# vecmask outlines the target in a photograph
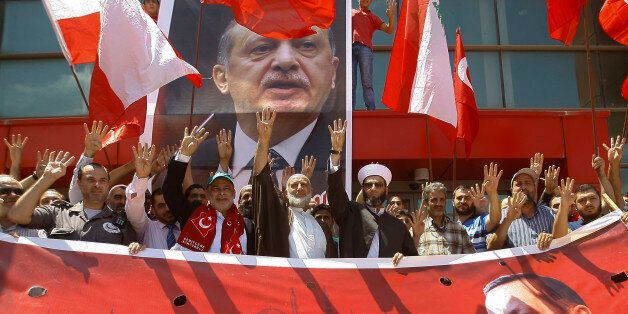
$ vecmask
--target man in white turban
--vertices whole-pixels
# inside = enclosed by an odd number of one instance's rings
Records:
[[[339,226],[340,234],[340,257],[351,258],[393,257],[393,264],[397,264],[403,256],[417,256],[417,249],[408,230],[401,221],[387,213],[384,206],[387,197],[388,187],[392,179],[391,171],[385,166],[378,164],[370,164],[363,167],[358,173],[358,180],[362,187],[365,205],[350,201],[344,187],[343,171],[340,170],[340,159],[346,135],[346,121],[337,120],[329,127],[332,147],[330,151],[330,169],[328,179],[328,198],[332,216]]]

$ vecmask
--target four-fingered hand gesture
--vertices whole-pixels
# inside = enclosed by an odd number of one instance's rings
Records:
[[[476,183],[475,186],[471,186],[470,191],[474,207],[478,210],[483,209],[486,203],[485,190],[486,182],[489,182],[487,181],[486,180],[480,188],[480,185]]]
[[[22,138],[21,134],[17,134],[17,137],[14,133],[11,137],[11,143],[5,137],[4,142],[7,147],[9,151],[9,155],[12,163],[18,163],[21,161],[23,149],[28,141],[28,137]]]
[[[544,154],[540,153],[535,153],[535,155],[534,156],[530,158],[530,168],[536,173],[538,178],[541,175],[543,167],[544,158]]]
[[[227,131],[222,128],[216,136],[216,141],[218,149],[219,159],[229,161],[233,153],[232,140],[232,130]]]
[[[525,203],[527,197],[523,192],[519,191],[519,192],[513,194],[513,196],[508,199],[508,207],[506,219],[513,221],[518,218],[521,217],[521,209]]]
[[[186,127],[184,132],[184,136],[181,142],[180,149],[179,148],[180,153],[186,156],[192,156],[196,151],[202,142],[206,140],[209,135],[209,132],[206,132],[204,128],[198,129],[198,126],[195,126],[192,130],[192,132],[188,133],[188,128]]]
[[[395,0],[387,0],[387,5],[386,14],[389,18],[395,14],[396,14],[397,6],[397,1]]]
[[[84,144],[84,148],[83,155],[87,157],[94,157],[95,153],[99,151],[102,147],[102,141],[110,128],[106,125],[103,126],[103,121],[93,121],[92,124],[91,131],[85,122],[83,126],[85,133]]]
[[[574,191],[573,193],[574,184],[574,180],[568,177],[565,181],[565,179],[561,179],[561,182],[559,187],[558,188],[559,194],[561,198],[561,206],[565,208],[570,208],[571,205],[575,203],[575,199],[576,199]]]
[[[302,159],[301,163],[302,167],[301,172],[301,174],[305,175],[307,178],[311,179],[313,174],[314,173],[317,160],[312,156],[306,156]]]
[[[268,107],[263,109],[261,113],[257,111],[256,115],[258,135],[258,140],[268,145],[269,145],[272,134],[273,125],[276,117],[276,112]]]
[[[134,162],[136,174],[138,178],[146,178],[151,175],[151,171],[153,164],[153,160],[155,152],[155,145],[150,146],[147,144],[139,144],[137,148],[133,145],[132,149],[134,157]]]
[[[343,150],[344,145],[346,137],[347,123],[346,119],[344,122],[340,119],[333,121],[333,126],[329,124],[328,128],[330,133],[332,150],[340,152]]]
[[[553,165],[549,167],[548,168],[548,169],[544,171],[544,178],[543,178],[545,185],[545,193],[549,194],[553,194],[555,190],[558,186],[558,180],[560,172],[560,167],[555,167],[557,166]]]
[[[498,185],[499,185],[499,181],[503,173],[503,169],[498,171],[498,164],[491,162],[488,166],[484,164],[484,178],[483,189],[489,194],[493,193],[497,193]]]
[[[607,151],[609,163],[612,165],[620,165],[623,154],[623,148],[626,142],[626,138],[624,138],[618,135],[615,139],[611,137],[610,142],[610,148],[604,143],[602,144],[606,151]]]
[[[73,162],[75,157],[71,156],[69,152],[60,151],[55,155],[54,151],[50,153],[44,172],[41,177],[53,181],[55,181],[64,176],[66,172],[67,167]]]

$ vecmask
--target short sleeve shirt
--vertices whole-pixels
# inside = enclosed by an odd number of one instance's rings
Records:
[[[486,237],[488,233],[486,226],[488,215],[484,214],[485,215],[479,215],[473,216],[465,220],[462,224],[466,230],[469,236],[470,241],[474,245],[476,252],[482,252],[487,250]]]
[[[374,14],[369,10],[364,11],[357,9],[352,9],[352,43],[360,43],[372,49],[373,49],[372,41],[373,33],[379,29],[383,22],[378,16]]]
[[[508,234],[507,247],[518,247],[532,245],[536,245],[539,234],[544,233],[552,234],[553,230],[554,216],[550,208],[543,204],[539,203],[534,215],[530,218],[523,217],[523,215],[512,222],[508,230]],[[508,207],[502,209],[502,222],[506,216]]]
[[[431,217],[425,218],[425,231],[420,237],[418,249],[418,254],[422,256],[429,255],[441,255],[460,254],[475,253],[476,251],[470,241],[466,230],[458,221],[454,222],[447,217],[445,219],[445,226],[441,227],[435,226]]]

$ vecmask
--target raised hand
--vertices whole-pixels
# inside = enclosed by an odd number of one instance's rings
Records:
[[[560,198],[561,196],[561,206],[564,206],[564,208],[570,208],[571,205],[575,203],[575,193],[573,192],[574,184],[574,180],[568,177],[565,181],[565,179],[561,179],[561,182],[559,187],[558,187]]]
[[[475,187],[471,185],[470,192],[475,208],[479,210],[479,209],[484,208],[485,202],[486,201],[485,192],[486,180],[481,187],[476,182]]]
[[[83,155],[87,157],[93,158],[96,152],[98,152],[102,147],[102,141],[110,128],[106,125],[103,126],[103,121],[93,121],[92,124],[91,131],[85,122],[83,126],[85,133]]]
[[[550,245],[553,239],[553,235],[548,233],[540,233],[537,239],[537,247],[541,250],[546,250]]]
[[[534,156],[530,158],[530,168],[536,172],[538,178],[539,175],[540,177],[543,167],[544,155],[541,153],[535,153],[535,155]]]
[[[312,156],[306,156],[302,159],[301,164],[302,166],[301,173],[310,179],[311,179],[314,172],[317,160]]]
[[[55,155],[54,151],[50,153],[47,164],[43,173],[41,177],[48,180],[55,181],[64,176],[66,172],[67,167],[74,161],[75,156],[70,156],[69,152],[60,151]]]
[[[155,153],[155,145],[150,146],[147,144],[139,144],[137,148],[133,145],[132,149],[134,157],[134,162],[136,174],[138,178],[147,178],[151,173],[154,155]]]
[[[35,175],[40,178],[43,174],[46,168],[46,166],[49,160],[50,153],[48,149],[45,149],[43,156],[39,150],[37,153],[37,163],[35,169]]]
[[[344,122],[340,119],[333,121],[333,128],[330,124],[328,127],[330,133],[332,150],[340,152],[343,150],[344,145],[346,137],[347,121],[345,120]]]
[[[9,151],[9,155],[12,163],[18,163],[21,161],[23,149],[28,141],[28,137],[22,138],[21,134],[16,135],[14,133],[11,137],[11,143],[5,137],[4,142],[7,147]]]
[[[503,173],[503,169],[498,171],[498,164],[491,162],[490,165],[484,165],[484,180],[483,187],[486,192],[490,194],[493,193],[497,193],[498,185],[499,185],[499,181]]]
[[[387,0],[387,4],[386,15],[390,17],[391,16],[392,16],[396,13],[397,5],[397,1],[395,0]]]
[[[281,185],[285,188],[287,185],[288,180],[291,176],[295,174],[295,171],[293,167],[288,165],[284,169],[282,175]]]
[[[228,132],[222,128],[216,136],[216,141],[218,149],[219,157],[220,160],[224,160],[229,161],[233,153],[232,140],[232,132],[230,129]]]
[[[621,163],[621,161],[623,154],[623,148],[626,142],[626,138],[624,138],[618,135],[615,139],[611,137],[610,142],[610,148],[603,142],[603,146],[607,152],[608,156],[609,163],[613,165],[617,165]]]
[[[545,193],[549,194],[553,194],[555,190],[558,186],[558,180],[560,171],[560,167],[556,167],[555,165],[551,165],[544,173],[545,177],[543,179],[545,183]]]
[[[526,199],[526,195],[522,192],[521,191],[514,194],[513,195],[513,196],[508,199],[508,207],[506,219],[513,221],[518,218],[521,217],[521,209],[522,207],[525,203]]]
[[[263,109],[261,113],[257,111],[256,115],[258,135],[258,140],[268,145],[269,145],[272,134],[273,125],[276,117],[276,112],[268,107]]]
[[[396,217],[401,212],[401,208],[396,204],[392,204],[388,203],[385,209],[387,213],[393,217]]]
[[[604,169],[605,171],[605,163],[604,159],[599,156],[595,154],[593,154],[592,159],[592,167],[598,175],[600,175],[604,176],[605,174]]]
[[[413,235],[416,239],[416,237],[420,238],[420,237],[423,233],[425,229],[425,224],[424,220],[428,218],[428,212],[426,208],[420,208],[420,209],[411,213],[411,214],[413,221],[412,227],[413,233]]]
[[[189,134],[187,126],[184,131],[184,136],[181,142],[180,149],[179,148],[180,153],[186,156],[192,156],[196,151],[202,142],[206,140],[209,135],[209,132],[206,132],[204,128],[198,129],[198,126],[195,126]]]

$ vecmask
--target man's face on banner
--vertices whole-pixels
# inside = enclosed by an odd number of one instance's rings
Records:
[[[216,65],[213,70],[213,76],[216,84],[221,93],[230,95],[234,102],[235,112],[239,114],[259,112],[266,107],[270,107],[279,112],[309,112],[318,113],[335,85],[336,70],[339,60],[333,56],[328,35],[328,30],[316,29],[316,34],[302,38],[287,40],[279,40],[262,37],[237,24],[228,30],[232,42],[225,65]]]

